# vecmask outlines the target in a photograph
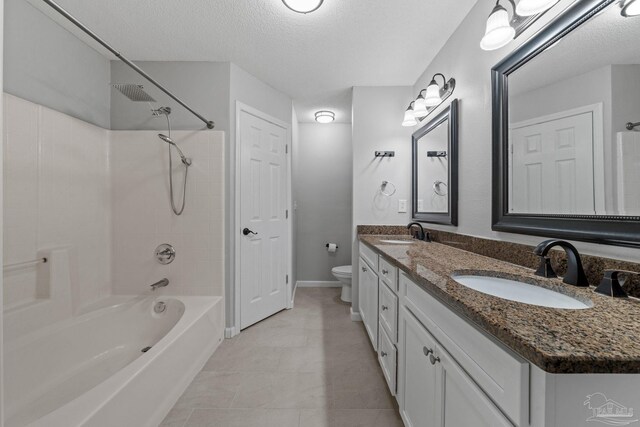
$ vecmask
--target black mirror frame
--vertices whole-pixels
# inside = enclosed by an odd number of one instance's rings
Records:
[[[492,229],[498,231],[593,242],[603,244],[634,247],[640,247],[640,216],[553,215],[537,214],[508,214],[508,150],[506,149],[508,141],[508,76],[617,0],[578,0],[551,23],[495,66],[492,70],[492,101],[493,105],[492,130],[493,143],[492,164],[492,181],[493,185],[492,204]]]
[[[424,222],[458,226],[458,100],[454,99],[450,104],[433,118],[424,126],[412,134],[412,219],[417,221]],[[417,172],[418,164],[417,145],[420,138],[427,134],[446,120],[449,120],[448,127],[448,167],[449,173],[447,187],[448,185],[448,212],[444,213],[436,213],[418,212],[417,199],[418,201],[418,191]]]

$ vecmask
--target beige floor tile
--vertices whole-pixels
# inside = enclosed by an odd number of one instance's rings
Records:
[[[276,347],[261,347],[249,345],[248,343],[233,344],[224,346],[224,342],[205,365],[203,371],[232,372],[272,372],[278,367],[283,349]]]
[[[276,373],[272,374],[246,374],[237,396],[232,403],[232,408],[316,408],[329,407],[331,400],[330,395],[331,389],[328,375],[323,373]]]
[[[188,421],[185,427],[299,427],[299,410],[275,409],[195,409]]]
[[[193,411],[193,408],[176,408],[174,407],[165,418],[159,427],[184,427],[189,417]]]
[[[300,423],[300,427],[399,427],[403,426],[401,419],[395,410],[369,410],[365,409],[345,410],[301,410]]]
[[[241,380],[243,374],[237,373],[204,372],[199,373],[180,398],[173,408],[228,408],[239,391]]]

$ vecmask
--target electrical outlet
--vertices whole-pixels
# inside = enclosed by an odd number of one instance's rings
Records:
[[[403,199],[402,199],[398,201],[398,213],[406,213],[407,211],[407,200]]]
[[[422,199],[418,199],[417,207],[419,212],[424,212],[424,200]]]

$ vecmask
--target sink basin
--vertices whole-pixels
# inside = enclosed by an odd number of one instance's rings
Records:
[[[391,244],[406,245],[411,244],[414,242],[410,240],[399,240],[387,239],[383,239],[379,241],[382,243]]]
[[[573,297],[545,288],[518,281],[500,278],[486,276],[466,275],[452,275],[451,277],[460,284],[476,291],[508,300],[544,307],[563,309],[589,309],[593,304],[587,304]]]

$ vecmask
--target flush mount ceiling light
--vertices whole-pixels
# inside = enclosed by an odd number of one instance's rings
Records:
[[[621,3],[622,9],[621,14],[625,17],[632,17],[640,15],[640,0],[627,0]]]
[[[335,113],[331,111],[326,110],[322,110],[315,113],[315,119],[318,123],[325,124],[333,122],[335,119]]]
[[[298,13],[306,14],[314,11],[318,9],[322,4],[324,0],[282,0],[285,5],[290,9]]]
[[[516,13],[521,16],[530,16],[538,14],[543,12],[549,9],[556,4],[560,0],[520,0],[516,7]]]
[[[498,49],[508,44],[516,36],[516,31],[510,24],[509,16],[507,11],[504,7],[500,5],[498,0],[487,20],[487,22],[485,34],[480,43],[481,48],[488,51]]]
[[[405,110],[404,119],[402,123],[402,126],[407,127],[414,126],[418,123],[415,116],[414,109],[414,101],[412,101],[406,111]]]

